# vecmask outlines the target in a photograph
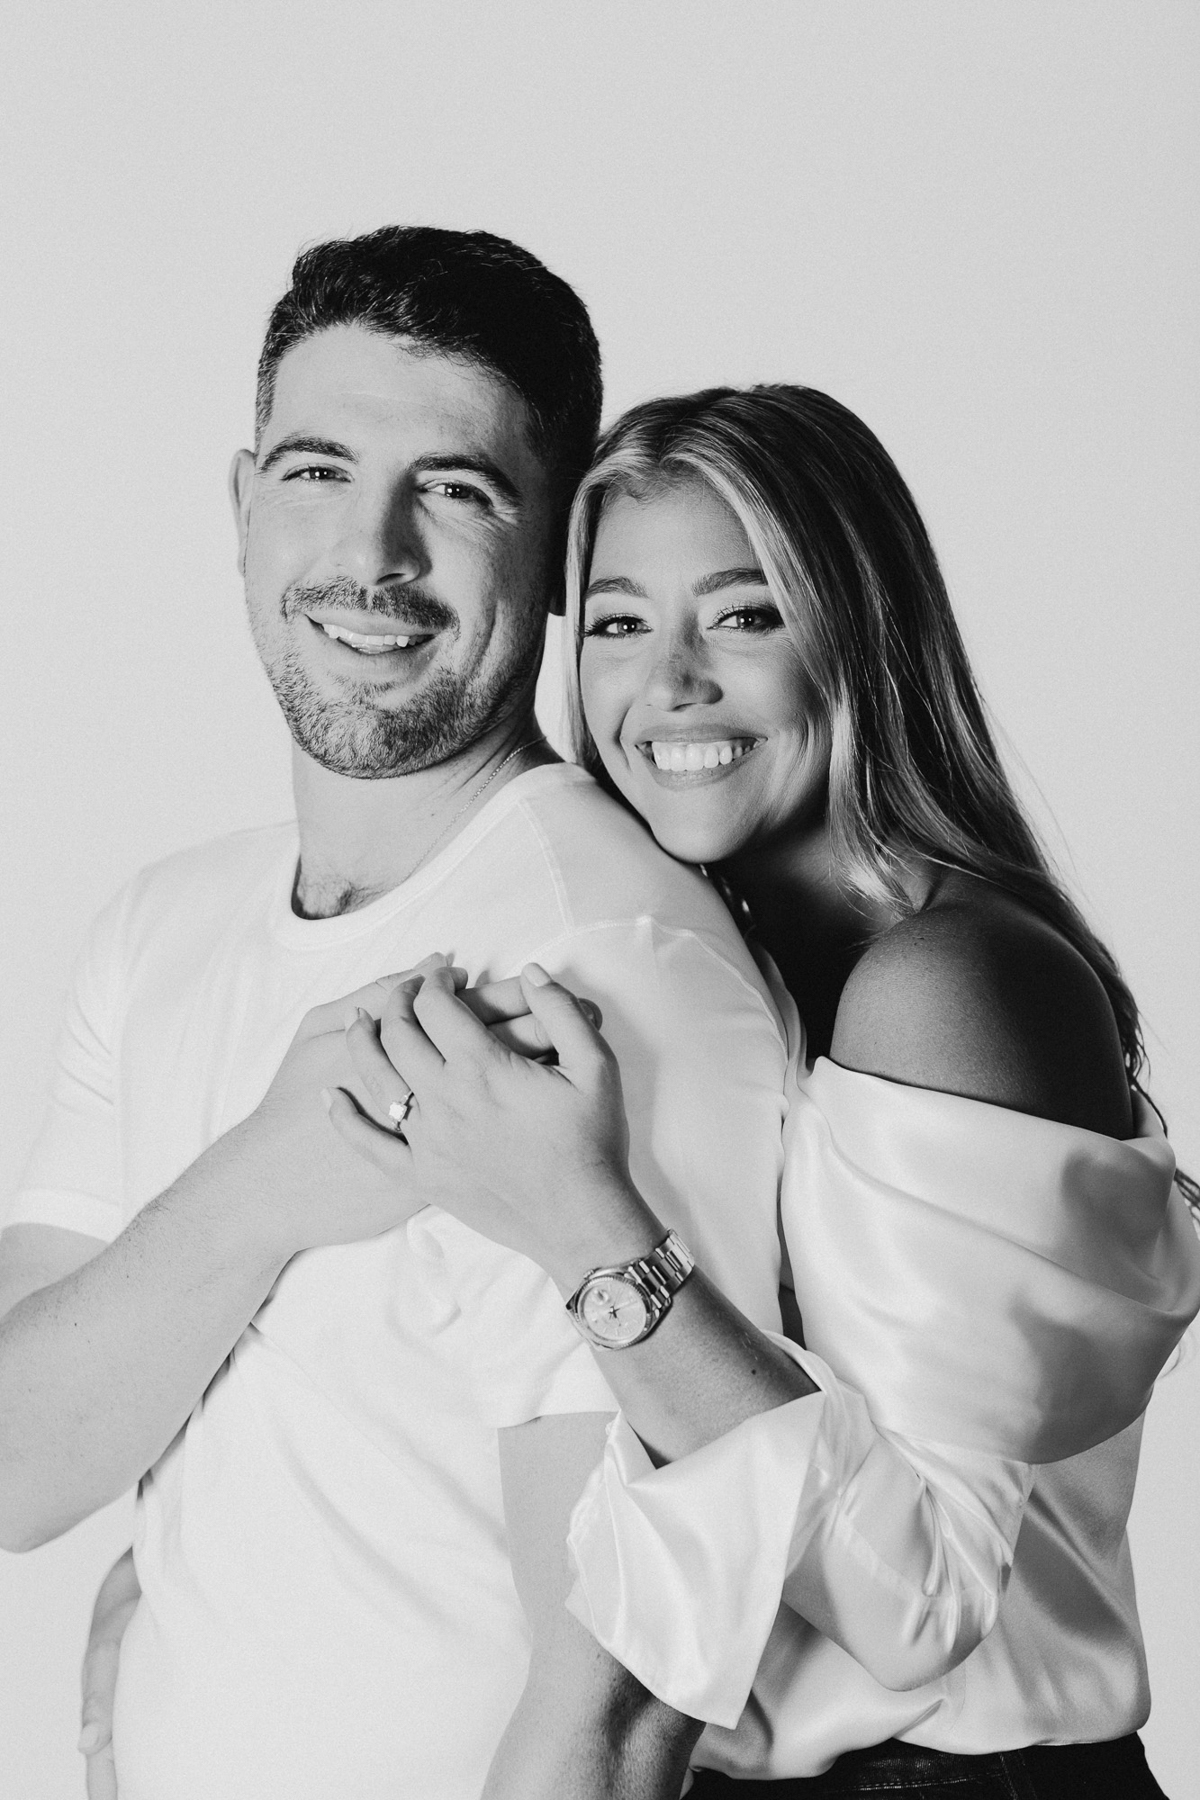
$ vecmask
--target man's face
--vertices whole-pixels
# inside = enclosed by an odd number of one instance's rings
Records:
[[[528,704],[536,677],[549,583],[553,512],[548,476],[529,444],[525,403],[494,375],[462,359],[421,350],[350,324],[324,330],[287,351],[277,369],[273,408],[255,457],[240,451],[231,476],[250,623],[258,651],[296,742],[312,757],[336,773],[362,778],[397,776],[441,762]]]

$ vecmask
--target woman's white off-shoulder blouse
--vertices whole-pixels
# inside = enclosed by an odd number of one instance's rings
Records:
[[[781,1214],[808,1349],[787,1346],[821,1391],[756,1417],[699,1451],[657,1471],[622,1416],[573,1518],[570,1545],[578,1580],[568,1604],[605,1647],[668,1704],[709,1722],[693,1762],[758,1778],[817,1774],[844,1751],[895,1738],[959,1754],[1118,1737],[1145,1722],[1149,1697],[1125,1527],[1133,1492],[1143,1412],[1154,1380],[1200,1303],[1200,1244],[1173,1180],[1174,1158],[1155,1116],[1139,1098],[1134,1139],[1124,1142],[967,1099],[864,1076],[820,1058],[810,1074],[792,1069]]]

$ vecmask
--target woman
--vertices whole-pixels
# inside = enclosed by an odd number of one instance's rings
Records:
[[[575,502],[568,575],[576,651],[569,690],[577,754],[676,857],[705,865],[752,922],[793,1036],[793,1066],[781,1216],[796,1289],[790,1343],[757,1332],[702,1277],[629,1181],[618,1076],[602,1040],[565,991],[528,969],[521,994],[559,1056],[546,1070],[499,1051],[466,1011],[447,971],[395,989],[379,1035],[365,1017],[349,1032],[356,1065],[408,1140],[389,1139],[335,1095],[333,1119],[362,1150],[475,1227],[538,1259],[563,1289],[623,1408],[604,1461],[574,1515],[575,1612],[659,1698],[712,1725],[693,1758],[700,1769],[769,1778],[776,1795],[901,1789],[910,1794],[1156,1795],[1136,1734],[1149,1704],[1125,1538],[1143,1409],[1153,1380],[1200,1301],[1200,1255],[1161,1130],[1136,1085],[1142,1058],[1136,1006],[1116,966],[1050,874],[1000,767],[927,535],[900,475],[862,422],[822,394],[780,387],[709,393],[637,407],[609,432]],[[697,1776],[696,1796],[745,1791],[712,1772]]]

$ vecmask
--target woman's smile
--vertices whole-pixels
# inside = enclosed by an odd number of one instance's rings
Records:
[[[719,779],[754,750],[759,740],[755,738],[701,735],[681,739],[664,736],[646,740],[637,745],[638,752],[651,760],[657,773],[665,778],[667,786],[674,782],[693,782],[699,779]]]
[[[589,728],[608,774],[624,797],[643,814],[663,848],[688,861],[718,862],[803,820],[807,827],[822,802],[828,759],[798,647],[786,627],[744,528],[732,509],[704,481],[684,479],[643,494],[617,493],[607,503],[597,529],[585,604],[580,680]]]

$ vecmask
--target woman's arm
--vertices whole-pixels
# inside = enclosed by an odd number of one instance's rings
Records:
[[[667,1469],[655,1473],[630,1432],[626,1468],[614,1452],[605,1461],[606,1494],[594,1493],[577,1518],[577,1547],[593,1571],[604,1563],[605,1510],[636,1513],[643,1542],[688,1514],[694,1544],[715,1540],[715,1521],[738,1511],[755,1526],[722,1537],[729,1572],[742,1541],[765,1641],[781,1594],[888,1686],[913,1687],[946,1672],[977,1644],[993,1623],[1029,1487],[1029,1469],[1017,1456],[959,1454],[877,1430],[861,1397],[815,1357],[794,1356],[743,1318],[712,1286],[694,1274],[653,1336],[625,1350],[597,1354],[628,1419],[658,1464],[690,1455],[682,1486]],[[556,1072],[514,1063],[485,1042],[438,981],[397,994],[384,1021],[383,1045],[416,1093],[410,1151],[374,1135],[338,1101],[333,1108],[338,1125],[403,1181],[420,1168],[423,1187],[466,1222],[543,1263],[566,1295],[589,1268],[646,1254],[664,1229],[629,1182],[624,1163],[619,1076],[602,1042],[579,1015],[569,994],[530,971],[522,981],[528,1003],[559,1049]],[[838,1055],[913,1086],[935,1086],[968,1074],[974,1098],[1079,1124],[1075,1065],[1110,1075],[1121,1061],[1110,1019],[1059,942],[963,942],[959,921],[946,955],[926,920],[916,942],[899,940],[864,969],[839,1020]],[[365,1026],[351,1033],[355,1064],[382,1102],[398,1078]],[[582,1614],[611,1649],[621,1640],[604,1625],[594,1582]],[[687,1712],[704,1710],[641,1665],[642,1681]],[[938,1068],[934,1057],[943,1032],[953,1052]],[[666,1574],[661,1607],[673,1605]],[[791,1244],[799,1268],[805,1246]]]
[[[417,1095],[408,1151],[357,1115],[346,1098],[334,1102],[334,1122],[394,1177],[420,1190],[477,1229],[540,1262],[567,1298],[590,1269],[632,1260],[662,1241],[667,1229],[629,1180],[619,1071],[603,1040],[568,989],[525,973],[522,996],[558,1056],[551,1070],[512,1056],[471,1018],[445,973],[395,987],[382,1017],[382,1043],[367,1019],[349,1031],[350,1054],[381,1108],[412,1084]],[[1100,982],[1082,958],[1043,922],[1001,897],[931,908],[879,938],[855,968],[839,1005],[832,1054],[843,1066],[1125,1138],[1131,1129],[1130,1101],[1115,1024]],[[665,1461],[700,1448],[751,1416],[818,1390],[787,1354],[696,1271],[674,1301],[671,1312],[649,1339],[621,1351],[597,1353],[625,1412],[654,1456]],[[788,1246],[799,1266],[805,1246]]]
[[[419,1193],[477,1230],[545,1267],[566,1299],[591,1269],[639,1258],[664,1240],[667,1229],[630,1181],[620,1074],[615,1059],[576,997],[537,970],[520,979],[525,1001],[556,1051],[555,1067],[544,1067],[511,1053],[483,1028],[441,974],[393,988],[377,1035],[373,1021],[361,1017],[346,1034],[353,1063],[380,1112],[412,1085],[416,1101],[404,1128],[408,1144],[371,1126],[345,1094],[332,1096],[331,1115],[339,1130],[408,1194]],[[818,1390],[782,1346],[754,1325],[698,1269],[675,1297],[670,1314],[650,1337],[624,1351],[597,1353],[604,1374],[652,1455],[664,1461],[688,1454],[756,1414]]]

